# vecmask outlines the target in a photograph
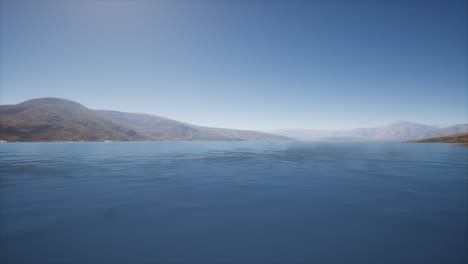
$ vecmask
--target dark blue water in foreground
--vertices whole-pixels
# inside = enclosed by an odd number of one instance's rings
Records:
[[[123,143],[8,143],[0,145],[0,263],[7,263],[373,263],[468,263],[468,149],[450,144],[336,141],[332,142],[155,142]]]

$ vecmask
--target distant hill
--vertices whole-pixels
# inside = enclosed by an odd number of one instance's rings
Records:
[[[441,137],[431,138],[424,139],[420,140],[416,140],[408,141],[406,142],[426,142],[445,143],[464,143],[468,144],[468,133],[463,133],[461,134],[449,135]]]
[[[309,140],[323,139],[328,140],[416,140],[457,134],[468,133],[468,124],[439,127],[402,121],[380,127],[362,128],[343,130],[327,130],[293,129],[277,130],[261,132],[231,129],[215,128],[198,126],[154,115],[103,110],[91,110],[80,104],[69,100],[54,98],[43,98],[30,100],[16,105],[0,105],[0,140],[13,141],[104,141],[108,140],[119,141],[202,140],[286,140],[290,139]]]
[[[178,140],[287,140],[287,137],[258,132],[250,131],[201,127],[153,115],[128,113],[102,110],[91,110],[80,104],[69,100],[54,98],[43,98],[30,100],[16,105],[0,105],[0,140],[14,141],[135,141]]]
[[[94,111],[89,109],[78,103],[67,100],[55,98],[43,98],[30,100],[16,105],[4,105],[0,106],[0,139],[8,141],[102,141],[106,140],[127,141],[148,140],[150,139],[134,130],[102,117]]]
[[[154,115],[135,113],[128,113],[115,111],[97,110],[100,115],[113,121],[142,132],[143,134],[152,138],[155,140],[255,140],[287,140],[291,138],[259,132],[252,131],[205,127],[193,125]]]
[[[457,125],[445,127],[439,127],[415,123],[403,121],[384,126],[367,128],[360,128],[344,130],[322,130],[300,129],[294,129],[272,130],[267,132],[290,137],[302,140],[329,139],[343,138],[361,140],[404,140],[421,139],[468,132],[468,124]]]

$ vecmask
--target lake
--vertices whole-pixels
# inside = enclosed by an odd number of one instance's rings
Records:
[[[124,142],[102,143],[0,143],[0,263],[288,263],[409,263],[468,263],[468,148],[452,144],[388,142],[320,141],[310,142],[287,141],[283,142]]]

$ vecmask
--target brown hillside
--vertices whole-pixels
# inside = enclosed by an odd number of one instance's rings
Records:
[[[445,143],[468,143],[468,133],[463,133],[461,134],[449,135],[441,137],[431,138],[419,140],[407,141],[410,142],[426,142]]]
[[[128,128],[120,124],[104,118],[82,105],[75,102],[63,99],[53,98],[44,98],[31,100],[15,105],[6,105],[0,106],[0,139],[10,141],[102,141],[106,140],[127,141],[144,140],[149,138],[139,134],[137,131]]]

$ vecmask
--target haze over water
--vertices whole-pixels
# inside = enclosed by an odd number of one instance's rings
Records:
[[[307,142],[143,142],[99,143],[9,143],[0,145],[0,263],[409,263],[465,263],[468,259],[468,192],[468,149],[449,144],[339,141]]]

